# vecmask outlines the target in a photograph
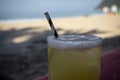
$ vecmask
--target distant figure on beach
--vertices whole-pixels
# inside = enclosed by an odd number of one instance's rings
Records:
[[[106,6],[102,8],[104,9],[102,10],[104,14],[108,14],[110,12],[110,8]]]
[[[118,11],[118,7],[116,5],[112,5],[111,8],[111,13],[112,13],[116,14]]]

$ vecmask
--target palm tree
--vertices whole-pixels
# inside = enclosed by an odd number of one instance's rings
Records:
[[[111,8],[112,5],[115,5],[120,8],[120,0],[104,0],[100,3],[101,4],[97,6],[96,9],[101,9],[105,6],[107,6],[107,7]]]

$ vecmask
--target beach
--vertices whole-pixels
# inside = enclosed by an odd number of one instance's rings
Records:
[[[57,32],[60,34],[64,34],[65,31],[69,31],[81,34],[83,34],[90,31],[94,31],[94,35],[100,36],[100,37],[104,38],[116,36],[120,35],[120,25],[119,20],[120,22],[120,16],[114,15],[113,16],[107,15],[94,15],[90,16],[84,15],[86,16],[69,17],[65,18],[53,18],[53,22],[55,26],[57,29],[61,29],[61,30]],[[26,28],[37,28],[36,30],[37,32],[41,31],[42,32],[46,30],[50,30],[49,24],[48,23],[46,19],[34,19],[32,20],[26,20],[10,21],[6,21],[6,22],[4,21],[0,23],[0,26],[1,30],[5,30],[14,29],[18,30]]]
[[[46,40],[47,36],[52,35],[52,32],[46,19],[30,19],[32,20],[26,19],[28,20],[21,20],[13,21],[15,20],[7,21],[1,21],[0,24],[0,40],[1,44],[0,49],[0,64],[3,64],[1,65],[0,66],[0,71],[9,77],[16,80],[32,80],[37,77],[41,76],[47,73],[47,42]],[[55,26],[59,34],[88,34],[97,36],[103,38],[103,45],[102,43],[103,50],[102,52],[108,51],[115,48],[120,47],[120,16],[116,15],[104,15],[100,14],[102,15],[88,15],[71,17],[55,18],[52,19]]]

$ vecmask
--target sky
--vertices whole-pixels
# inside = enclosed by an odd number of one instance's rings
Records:
[[[11,19],[26,18],[37,18],[42,17],[44,12],[48,11],[49,12],[55,16],[72,16],[84,14],[91,13],[93,12],[95,7],[100,4],[100,2],[103,0],[0,0],[0,20],[3,19]]]

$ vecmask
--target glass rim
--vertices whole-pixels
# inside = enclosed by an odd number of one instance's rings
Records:
[[[61,49],[82,49],[95,47],[101,45],[102,41],[102,38],[100,37],[95,36],[91,35],[61,35],[57,38],[56,38],[53,36],[48,36],[47,39],[48,45],[51,47]]]

